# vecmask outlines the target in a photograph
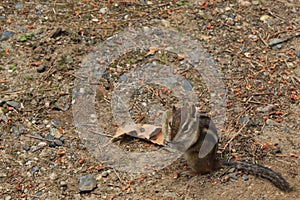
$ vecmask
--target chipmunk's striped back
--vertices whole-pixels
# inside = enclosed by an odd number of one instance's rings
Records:
[[[176,146],[180,150],[184,151],[196,145],[201,149],[198,149],[200,158],[205,156],[213,150],[217,144],[219,140],[218,134],[215,126],[209,117],[205,115],[198,115],[196,108],[194,105],[185,104],[182,108],[178,108],[174,107],[170,110],[167,111],[164,117],[164,121],[162,127],[162,131],[164,135],[166,143],[170,143]],[[204,147],[199,146],[199,139]],[[200,126],[202,130],[199,131]]]

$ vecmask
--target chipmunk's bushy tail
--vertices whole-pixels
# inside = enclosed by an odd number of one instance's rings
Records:
[[[263,166],[255,164],[245,162],[241,162],[240,161],[236,162],[224,162],[224,165],[230,166],[249,174],[269,180],[273,185],[274,185],[281,190],[285,192],[288,192],[292,190],[292,189],[289,183],[284,179],[280,173],[273,171],[273,170]]]

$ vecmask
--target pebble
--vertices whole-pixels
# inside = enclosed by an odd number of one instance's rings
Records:
[[[166,20],[162,19],[161,22],[164,27],[170,27],[170,22]]]
[[[0,39],[0,41],[6,40],[10,38],[14,33],[10,31],[5,31],[7,32],[2,33]]]
[[[46,66],[45,65],[41,65],[37,68],[37,72],[40,73],[47,71],[46,70]]]
[[[25,151],[29,151],[30,150],[30,146],[25,145],[23,148]]]
[[[273,49],[278,49],[282,48],[283,45],[282,40],[283,39],[275,38],[271,38],[269,41],[268,45]]]
[[[236,174],[234,172],[233,174],[229,174],[230,178],[236,180],[238,179]]]
[[[62,122],[53,120],[51,121],[51,125],[52,125],[57,128],[61,127],[63,124]]]
[[[17,137],[20,136],[19,130],[18,127],[14,126],[12,128],[12,135]]]
[[[237,2],[242,6],[250,6],[253,4],[249,1],[243,0],[238,0]]]
[[[264,22],[265,24],[269,24],[271,19],[273,18],[268,15],[262,15],[260,18],[260,20]]]
[[[105,171],[101,173],[101,177],[105,177],[104,178],[108,176],[109,174],[109,172],[107,171]]]
[[[95,178],[90,174],[88,174],[88,175],[80,177],[79,182],[79,190],[82,192],[87,192],[91,191],[95,188],[97,187],[97,182]]]
[[[65,181],[60,181],[60,186],[62,187],[66,187],[67,186],[67,182]]]
[[[228,173],[233,173],[235,170],[235,168],[230,168],[228,171]]]
[[[47,145],[47,142],[39,142],[37,146],[39,147],[43,147]]]
[[[53,172],[53,174],[52,172],[49,176],[50,180],[55,180],[57,178],[57,174]]]
[[[62,137],[62,135],[58,129],[54,128],[50,128],[50,135],[57,139],[60,139],[58,138]]]
[[[38,166],[34,166],[32,169],[32,173],[38,172],[39,171],[39,167]]]
[[[63,136],[58,139],[63,143],[65,142],[66,138]]]
[[[6,104],[12,107],[16,108],[16,109],[21,107],[20,104],[20,103],[13,101],[6,101]]]
[[[13,198],[11,196],[7,196],[6,195],[5,200],[11,200]]]
[[[54,143],[56,146],[62,146],[63,145],[62,141],[58,140],[55,140]]]
[[[263,107],[258,107],[257,110],[259,112],[270,112],[274,110],[277,106],[273,104],[268,104],[267,106]]]
[[[54,142],[50,142],[49,145],[49,147],[53,148],[56,147],[55,143]]]
[[[248,181],[249,179],[250,178],[246,175],[243,175],[242,178],[244,181]]]
[[[266,124],[271,126],[275,126],[279,125],[279,123],[271,119],[267,119],[266,122]]]
[[[107,8],[109,7],[104,7],[100,9],[100,13],[103,14],[107,13],[109,9]]]
[[[49,140],[53,140],[55,138],[51,135],[47,135],[46,137],[45,135],[45,139]]]
[[[251,116],[248,115],[244,117],[240,117],[238,120],[239,123],[242,124],[243,124],[250,121],[251,120]]]
[[[299,59],[300,57],[300,51],[296,51],[296,55]]]
[[[192,85],[188,80],[184,79],[182,81],[182,86],[185,91],[192,91],[193,87]]]
[[[20,2],[17,2],[15,6],[15,7],[19,12],[24,6],[24,4]]]

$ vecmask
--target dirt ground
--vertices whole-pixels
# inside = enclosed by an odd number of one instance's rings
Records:
[[[299,165],[300,147],[300,36],[300,0],[253,1],[249,0],[225,1],[220,0],[200,1],[118,1],[114,0],[106,1],[0,1],[0,195],[1,199],[182,199],[300,199],[300,169]],[[135,174],[118,171],[97,159],[88,151],[75,128],[72,110],[72,96],[75,80],[81,77],[77,73],[85,59],[97,45],[124,31],[128,27],[134,28],[149,27],[157,27],[174,30],[190,36],[200,41],[203,48],[214,60],[227,90],[227,100],[223,105],[226,109],[225,123],[219,130],[222,139],[219,145],[218,155],[223,159],[240,160],[261,164],[281,173],[293,187],[293,191],[286,193],[279,190],[269,182],[252,176],[224,169],[206,175],[192,176],[187,171],[189,170],[182,157],[164,169],[147,173]],[[98,125],[108,134],[113,134],[117,128],[111,113],[111,95],[114,90],[114,85],[121,79],[123,74],[137,66],[149,61],[174,66],[174,70],[190,80],[197,94],[199,107],[202,112],[210,112],[208,90],[192,71],[180,71],[181,59],[169,52],[154,52],[150,49],[142,51],[130,52],[115,59],[105,71],[105,78],[93,84],[97,85],[95,105],[99,119]],[[152,123],[149,108],[141,105],[157,105],[164,110],[179,101],[163,87],[156,85],[149,85],[139,93],[135,93],[130,101],[132,118],[136,123]],[[133,138],[125,137],[115,143],[128,151],[140,150],[149,151],[160,147]],[[95,178],[97,187],[83,193],[79,188],[79,179],[89,173]]]

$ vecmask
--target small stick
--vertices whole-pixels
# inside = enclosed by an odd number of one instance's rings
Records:
[[[223,154],[223,152],[232,141],[234,139],[238,136],[240,135],[241,131],[245,128],[249,121],[249,120],[245,122],[241,128],[240,128],[238,132],[233,135],[233,136],[225,145],[222,152]]]
[[[121,179],[119,175],[116,171],[117,170],[113,169],[114,172],[118,178],[121,183],[125,185],[125,182]]]
[[[263,42],[266,47],[270,47],[267,43],[262,37],[259,33],[258,35],[259,37],[262,42]]]
[[[40,140],[44,141],[53,142],[53,140],[48,139],[40,137],[28,135],[25,135],[25,137],[27,137]]]

